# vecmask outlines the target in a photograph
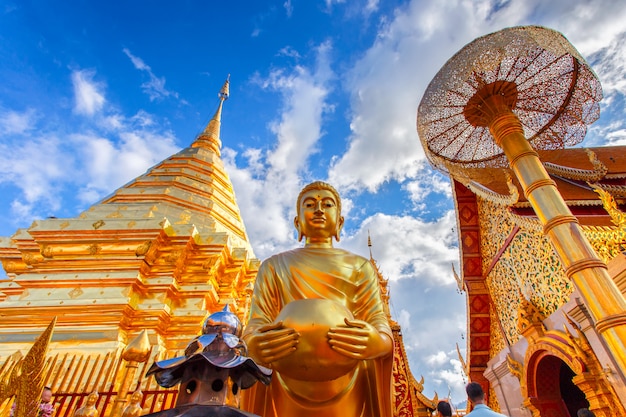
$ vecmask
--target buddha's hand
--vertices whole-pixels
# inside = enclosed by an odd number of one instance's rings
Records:
[[[329,343],[334,350],[348,357],[361,360],[372,359],[391,353],[393,345],[389,336],[380,332],[370,324],[362,320],[352,320],[344,318],[345,326],[334,327],[330,329],[328,333]]]
[[[294,352],[299,341],[299,334],[292,328],[284,327],[282,321],[262,326],[246,337],[246,342],[248,346],[250,356],[254,359],[262,364],[270,364],[279,359],[286,357]]]

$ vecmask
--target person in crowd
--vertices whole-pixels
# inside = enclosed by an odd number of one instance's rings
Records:
[[[53,394],[51,387],[45,386],[42,391],[41,398],[38,407],[37,417],[53,417],[55,412],[54,406],[51,402]],[[14,417],[16,407],[16,403],[14,402],[9,413],[10,417]]]
[[[506,417],[505,415],[498,413],[494,411],[485,404],[485,394],[482,387],[479,383],[475,382],[470,382],[466,387],[466,392],[469,400],[473,405],[474,407],[472,411],[465,416],[468,417]]]
[[[39,406],[38,417],[53,417],[55,410],[54,406],[51,401],[53,394],[51,387],[45,386],[42,392],[41,398]]]
[[[452,415],[452,409],[450,404],[446,401],[439,401],[437,405],[437,415],[443,417],[451,417]]]

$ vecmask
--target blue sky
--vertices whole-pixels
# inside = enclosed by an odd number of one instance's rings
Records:
[[[223,155],[256,256],[260,259],[297,245],[293,231],[294,200],[301,185],[316,178],[329,181],[342,192],[347,223],[339,246],[368,256],[367,233],[373,237],[373,256],[390,282],[392,315],[401,324],[412,371],[418,380],[424,374],[426,395],[446,396],[450,390],[454,402],[464,401],[462,374],[455,343],[465,352],[465,296],[458,294],[450,265],[459,263],[456,228],[449,179],[429,168],[415,129],[416,111],[425,88],[447,59],[474,38],[509,26],[539,24],[561,31],[589,61],[604,86],[601,119],[591,127],[583,146],[626,144],[624,91],[626,86],[626,3],[622,0],[508,0],[320,1],[306,0],[205,2],[127,1],[0,1],[0,236],[9,236],[45,216],[73,217],[155,164],[190,144],[211,118],[218,104],[217,93],[230,73],[231,97],[225,104],[222,119]]]

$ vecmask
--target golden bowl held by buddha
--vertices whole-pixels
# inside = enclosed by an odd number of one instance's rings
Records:
[[[345,325],[344,318],[353,319],[352,313],[343,305],[331,300],[321,299],[303,299],[288,303],[281,311],[275,320],[283,322],[283,326],[295,329],[301,335],[295,352],[273,363],[273,368],[282,375],[301,381],[328,381],[336,379],[347,374],[356,367],[358,360],[342,355],[331,348],[327,334],[330,328]]]

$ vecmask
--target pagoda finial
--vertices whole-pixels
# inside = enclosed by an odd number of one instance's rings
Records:
[[[229,84],[230,74],[229,74],[218,95],[220,101],[217,109],[214,115],[204,130],[196,139],[192,145],[192,147],[201,147],[213,150],[215,153],[220,154],[221,144],[220,133],[221,117],[223,102],[229,98]]]

